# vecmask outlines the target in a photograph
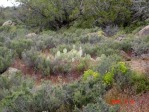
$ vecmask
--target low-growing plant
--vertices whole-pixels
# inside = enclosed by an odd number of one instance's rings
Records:
[[[113,65],[112,71],[114,74],[118,74],[118,71],[120,74],[120,71],[123,75],[124,74],[128,71],[128,69],[125,62],[118,62],[114,67]]]
[[[119,30],[118,26],[116,26],[108,25],[108,27],[107,25],[105,29],[104,27],[104,31],[107,37],[108,35],[109,37],[115,35],[118,31]]]
[[[22,57],[24,61],[29,67],[33,67],[35,71],[38,71],[42,72],[43,76],[47,76],[50,75],[51,69],[51,63],[50,59],[47,59],[39,55],[41,54],[33,49],[29,50],[31,51],[27,51],[22,53]]]
[[[12,50],[8,49],[5,47],[0,47],[0,73],[3,73],[11,64],[13,60],[14,56],[14,54]]]
[[[86,80],[91,77],[96,80],[96,79],[100,77],[100,74],[98,72],[94,72],[94,71],[90,69],[86,71],[85,71],[83,75],[83,80]]]
[[[71,62],[68,61],[64,61],[57,59],[51,62],[51,72],[55,74],[59,74],[64,75],[65,74],[69,74],[71,70]]]
[[[114,81],[114,74],[110,72],[106,73],[103,77],[103,80],[105,84],[109,85],[113,85],[112,84]]]
[[[92,45],[88,43],[85,44],[84,45],[83,43],[82,48],[85,54],[88,54],[92,56],[97,56],[97,51],[98,53],[99,48],[97,44]]]
[[[12,40],[9,47],[14,50],[15,50],[19,57],[21,58],[22,53],[24,50],[28,50],[31,49],[32,41],[29,39],[19,39],[17,40]]]
[[[106,74],[109,70],[110,72],[111,66],[112,66],[116,64],[117,64],[117,61],[118,63],[121,59],[121,57],[117,55],[115,55],[105,56],[104,54],[102,55],[101,55],[99,63],[96,68],[97,71],[102,75]]]
[[[131,52],[132,50],[132,44],[131,44],[133,40],[134,39],[129,38],[125,38],[127,39],[123,39],[120,43],[120,46],[119,46],[121,50],[125,51],[126,52]]]
[[[106,56],[115,55],[113,54],[118,54],[119,48],[120,50],[119,43],[116,42],[111,39],[106,39],[102,41],[101,41],[98,46],[97,55],[100,56],[100,55],[105,54]]]
[[[81,72],[87,70],[89,67],[89,60],[85,58],[84,59],[80,59],[79,62],[80,63],[76,65],[77,67],[76,66],[77,71]]]
[[[116,84],[117,89],[118,89],[124,92],[126,90],[130,90],[125,92],[130,92],[127,94],[132,94],[144,92],[149,90],[149,82],[148,78],[144,77],[146,76],[140,75],[136,75],[138,74],[130,70],[127,66],[125,62],[119,62],[111,66],[109,71],[105,74],[103,76],[103,78],[102,78],[105,84],[110,87],[111,86],[114,84],[115,86]],[[131,87],[131,91],[130,89]]]
[[[129,69],[127,64],[124,62],[118,62],[118,63],[112,66],[111,69],[111,73],[115,74],[114,75],[114,83],[116,84],[117,88],[123,91],[128,88],[131,88],[132,86],[132,80],[131,76],[133,75],[133,72]]]
[[[103,101],[103,99],[99,98],[95,99],[97,100],[97,103],[90,103],[85,106],[84,105],[82,109],[75,108],[74,112],[101,112],[105,111],[110,112],[117,112],[119,110],[119,106],[110,106]]]
[[[45,76],[51,75],[50,74],[51,65],[50,60],[42,59],[41,57],[41,62],[38,63],[37,68],[40,69],[38,70],[43,72],[41,73]]]
[[[37,66],[39,62],[38,63],[38,58],[39,52],[38,52],[34,49],[33,49],[26,51],[22,52],[22,56],[21,56],[26,65],[30,67],[34,67]]]
[[[28,77],[24,77],[21,72],[17,72],[13,74],[11,74],[8,72],[5,73],[0,76],[0,92],[1,90],[0,95],[0,104],[2,100],[3,99],[7,97],[7,96],[12,95],[13,92],[19,91],[23,91],[25,88],[29,90],[33,87],[33,83],[34,83],[33,79]],[[0,106],[2,106],[1,103]],[[14,98],[13,96],[12,98]],[[6,101],[5,103],[7,103]],[[11,101],[11,98],[10,99]]]
[[[2,99],[0,102],[0,111],[6,111],[6,110],[11,112],[16,111],[27,112],[48,111],[52,112],[59,111],[72,111],[76,108],[75,107],[79,110],[84,107],[84,105],[95,103],[98,103],[97,99],[99,98],[100,100],[99,102],[103,105],[99,107],[98,108],[96,104],[95,107],[101,110],[104,108],[101,108],[102,106],[107,109],[111,107],[105,103],[104,102],[102,98],[105,92],[105,87],[102,83],[100,79],[97,80],[91,79],[77,81],[73,83],[62,85],[52,85],[49,81],[41,82],[41,86],[34,86],[30,78],[26,78],[20,74],[15,74],[12,76],[11,74],[7,75],[6,75],[0,76],[0,86],[1,86],[0,90],[2,90],[1,93],[5,93],[4,87],[5,88],[6,88],[8,92],[8,93],[2,96],[1,95]]]
[[[148,40],[149,36],[142,38],[138,38],[134,39],[134,41],[132,43],[132,48],[137,55],[142,55],[140,54],[148,53],[149,51],[149,38]]]
[[[136,74],[132,76],[131,77],[133,81],[132,83],[133,87],[135,90],[137,94],[148,91],[149,89],[149,79],[145,76],[144,76],[141,74]]]

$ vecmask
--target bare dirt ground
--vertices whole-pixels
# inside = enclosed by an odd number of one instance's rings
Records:
[[[131,95],[119,92],[116,88],[113,88],[107,92],[105,96],[105,100],[108,104],[113,105],[117,105],[116,104],[120,106],[120,108],[119,112],[149,112],[149,91],[145,93],[143,93],[140,95]],[[117,102],[114,104],[113,101],[120,101],[118,102]]]
[[[139,96],[134,96],[129,99],[133,99],[134,101],[134,103],[132,104],[129,103],[121,106],[121,111],[119,112],[149,112],[149,92],[145,93]]]
[[[136,58],[138,59],[132,59],[132,60],[128,62],[130,66],[132,69],[133,70],[139,73],[149,73],[149,60],[144,60],[140,58]]]

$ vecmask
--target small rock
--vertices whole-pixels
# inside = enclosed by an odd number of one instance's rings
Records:
[[[38,35],[35,33],[30,33],[25,36],[28,38],[36,37]]]
[[[137,35],[141,36],[145,36],[149,35],[149,25],[145,27],[137,33],[139,34]]]
[[[9,67],[7,71],[9,75],[10,74],[14,74],[19,72],[21,71],[15,68]]]
[[[5,22],[4,22],[2,26],[15,26],[15,23],[10,20],[9,20]]]

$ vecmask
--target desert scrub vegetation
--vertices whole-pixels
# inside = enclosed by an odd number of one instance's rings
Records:
[[[18,56],[21,58],[22,53],[24,50],[28,50],[32,48],[31,47],[32,41],[29,39],[19,39],[15,40],[15,39],[11,41],[10,44],[9,48],[15,50]]]
[[[86,71],[85,71],[83,75],[83,80],[88,80],[86,79],[91,77],[95,80],[100,77],[100,74],[98,72],[94,72],[94,71],[90,69]]]
[[[103,99],[103,95],[107,92],[106,91],[108,85],[104,85],[103,80],[106,84],[109,79],[105,78],[106,74],[102,79],[101,75],[99,78],[99,73],[93,71],[93,70],[89,70],[85,72],[83,77],[78,81],[72,82],[74,83],[59,85],[54,85],[50,83],[52,82],[47,81],[43,81],[40,86],[34,85],[34,82],[32,78],[26,77],[19,73],[13,74],[3,74],[0,78],[1,92],[0,97],[1,99],[0,104],[0,110],[3,111],[13,111],[11,112],[19,111],[26,112],[26,111],[30,112],[43,111],[68,111],[85,112],[91,110],[97,111],[97,112],[101,110],[106,110],[109,112],[117,111],[120,108],[113,106],[111,106],[105,103]],[[126,77],[124,73],[128,72],[128,68],[127,68],[125,63],[123,62],[119,62],[114,66],[112,66],[111,71],[108,71],[114,74],[113,78],[114,82],[121,86],[119,82],[115,82],[119,80],[120,79],[117,75],[121,75],[123,80]],[[135,81],[134,87],[138,87],[141,86],[139,90],[139,92],[141,88],[142,90],[142,86],[144,83],[145,78],[139,81],[135,78],[136,79],[132,82],[134,83]],[[126,80],[122,82],[128,82],[129,79]],[[115,76],[118,77],[117,79],[114,78]],[[148,87],[148,85],[144,86],[143,87]],[[94,78],[90,77],[93,76]],[[6,89],[1,89],[4,88]]]
[[[81,47],[80,46],[79,50],[76,50],[75,46],[69,52],[65,47],[62,52],[58,51],[57,52],[54,56],[50,54],[48,54],[44,55],[44,54],[34,49],[32,49],[29,51],[24,51],[22,54],[23,59],[26,64],[31,67],[34,67],[35,70],[38,70],[42,72],[44,76],[52,74],[69,74],[71,71],[82,72],[90,67],[91,58],[90,55],[85,54],[83,57],[83,52]]]
[[[67,111],[72,112],[75,110],[79,110],[83,107],[85,111],[85,109],[90,107],[90,105],[94,105],[98,104],[102,106],[96,107],[99,110],[103,110],[105,109],[111,111],[114,109],[115,111],[118,109],[107,104],[103,101],[102,97],[105,92],[104,87],[99,79],[95,81],[96,80],[90,79],[90,78],[84,81],[82,80],[70,84],[64,85],[52,85],[49,81],[43,82],[40,86],[36,86],[32,83],[35,82],[30,78],[24,77],[19,73],[8,76],[11,74],[6,74],[1,76],[0,78],[1,82],[1,87],[6,89],[1,89],[0,99],[1,97],[0,105],[0,109],[2,112],[5,111],[13,111],[11,112],[19,111],[24,112],[29,111],[27,112],[46,111],[54,111],[52,112],[59,111]],[[86,105],[85,107],[83,106]]]
[[[138,38],[134,39],[134,41],[132,43],[132,48],[137,55],[146,54],[149,52],[149,36],[147,36],[143,38]]]
[[[44,77],[45,76],[50,75],[50,71],[51,65],[50,60],[48,60],[45,58],[41,57],[39,52],[34,50],[35,49],[32,49],[28,51],[24,51],[22,54],[22,58],[26,64],[27,66],[32,67],[33,67],[36,72],[39,71],[41,71]]]
[[[2,73],[7,70],[7,69],[11,64],[13,60],[14,56],[14,52],[12,50],[5,47],[0,47],[0,73]]]
[[[138,1],[134,0],[62,0],[15,0],[21,3],[18,7],[9,8],[0,7],[0,14],[3,18],[0,18],[0,93],[0,112],[40,112],[44,111],[51,112],[115,112],[120,111],[119,106],[112,106],[107,103],[103,96],[114,88],[118,91],[129,96],[133,95],[134,97],[149,91],[149,84],[148,73],[142,74],[132,70],[131,62],[137,59],[147,63],[142,66],[148,66],[148,57],[143,59],[143,55],[148,56],[149,50],[149,36],[139,36],[137,32],[146,25],[148,25],[149,12],[148,7],[149,0]],[[12,25],[3,25],[4,20],[10,20],[16,24]],[[32,37],[26,36],[30,34],[37,35]],[[15,72],[18,68],[19,72]],[[61,82],[57,82],[60,78]],[[113,97],[118,98],[118,95]],[[69,81],[67,83],[67,77]]]

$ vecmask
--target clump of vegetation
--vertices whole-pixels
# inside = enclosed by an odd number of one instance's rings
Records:
[[[80,110],[83,106],[84,110],[90,107],[84,107],[84,105],[91,105],[102,104],[102,106],[98,106],[98,110],[106,109],[110,111],[111,110],[117,110],[117,109],[108,105],[103,101],[102,97],[105,91],[104,92],[104,87],[99,79],[95,81],[92,79],[88,79],[85,81],[79,81],[70,84],[64,85],[58,86],[60,85],[52,85],[49,81],[47,82],[43,82],[39,87],[35,86],[33,86],[33,80],[30,78],[25,77],[20,74],[15,74],[9,78],[8,79],[9,75],[4,75],[0,77],[1,85],[3,87],[7,88],[7,92],[3,89],[1,89],[1,93],[0,96],[1,100],[0,105],[0,110],[3,111],[7,110],[10,111],[26,111],[30,112],[35,111],[45,111],[43,110],[50,111],[67,111]],[[97,100],[101,99],[100,100],[100,101]]]
[[[137,94],[148,91],[149,89],[149,82],[148,77],[144,76],[141,75],[143,74],[137,74],[133,76],[132,75],[133,82],[133,86]]]
[[[112,85],[112,84],[114,80],[114,74],[110,72],[109,72],[105,74],[103,78],[104,83],[108,85]]]
[[[95,80],[100,77],[99,73],[97,72],[93,72],[95,71],[88,69],[90,70],[85,71],[83,75],[83,79],[86,80],[87,80],[87,78],[93,77]]]
[[[25,50],[27,50],[31,49],[31,47],[32,41],[28,39],[29,40],[25,39],[18,39],[20,40],[16,39],[18,40],[12,40],[10,44],[10,48],[16,51],[16,52],[21,59],[22,52]]]
[[[149,78],[144,74],[139,74],[132,70],[125,58],[129,57],[129,61],[146,56],[149,52],[149,36],[141,37],[135,35],[142,26],[148,25],[149,12],[148,8],[149,4],[148,0],[141,1],[129,0],[50,0],[15,0],[21,3],[18,7],[6,7],[8,8],[0,7],[0,25],[2,25],[5,21],[9,19],[16,23],[12,26],[0,26],[0,112],[40,112],[44,111],[53,112],[106,112],[114,112],[119,111],[119,107],[110,105],[106,103],[103,97],[109,91],[114,88],[123,93],[134,95],[149,91]],[[10,66],[23,69],[21,72],[12,73],[10,72],[5,72]],[[63,82],[55,84],[47,80],[52,78],[57,81],[61,77]],[[30,38],[25,35],[32,32],[37,34],[38,36]],[[64,79],[69,77],[76,80],[68,83],[63,80]],[[26,75],[26,71],[32,77],[31,71],[37,76],[33,79]],[[145,60],[148,64],[148,58],[145,57]],[[17,63],[17,61],[19,57],[20,63]],[[43,74],[41,78],[39,74]],[[127,33],[134,32],[131,34]]]
[[[109,71],[110,71],[111,67],[112,66],[116,64],[120,61],[121,61],[121,57],[117,55],[113,55],[107,56],[103,54],[104,55],[101,55],[99,63],[95,69],[100,73],[102,74],[100,75],[103,75]]]
[[[8,49],[5,47],[0,47],[0,73],[2,73],[7,70],[7,69],[11,64],[13,60],[14,56],[14,54],[12,50]]]
[[[134,39],[134,41],[132,43],[132,48],[137,55],[139,55],[149,53],[149,36],[147,36],[143,38],[138,38]]]

